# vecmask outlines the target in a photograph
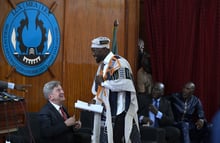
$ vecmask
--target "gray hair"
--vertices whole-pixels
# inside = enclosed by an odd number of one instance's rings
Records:
[[[46,83],[45,84],[43,88],[43,93],[45,98],[48,99],[49,98],[49,94],[51,94],[51,93],[55,87],[59,86],[61,84],[60,81],[50,81]]]

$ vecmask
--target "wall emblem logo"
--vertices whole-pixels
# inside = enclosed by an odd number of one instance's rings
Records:
[[[28,76],[35,76],[40,74],[46,71],[54,62],[58,54],[60,45],[60,31],[57,20],[53,14],[49,10],[47,6],[39,2],[35,1],[26,1],[18,4],[15,9],[11,10],[5,21],[2,32],[2,44],[3,52],[9,64],[16,69],[16,71],[23,75]]]

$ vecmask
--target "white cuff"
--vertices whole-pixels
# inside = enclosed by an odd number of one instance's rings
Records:
[[[163,115],[163,113],[159,111],[158,112],[156,116],[157,118],[161,119]]]
[[[141,123],[144,117],[142,114],[139,118],[139,123]]]

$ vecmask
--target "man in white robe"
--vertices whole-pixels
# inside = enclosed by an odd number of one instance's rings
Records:
[[[110,42],[109,38],[105,37],[99,37],[92,40],[92,44],[91,47],[94,57],[99,65],[94,82],[92,88],[92,93],[95,95],[94,100],[96,104],[100,104],[104,106],[104,110],[102,114],[95,113],[94,120],[94,126],[92,140],[93,143],[123,143],[121,142],[130,143],[140,143],[140,136],[138,123],[137,112],[138,108],[135,88],[134,86],[131,67],[127,60],[120,56],[113,54],[110,50]]]

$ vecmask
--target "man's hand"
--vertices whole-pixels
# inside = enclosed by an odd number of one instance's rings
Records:
[[[142,124],[152,125],[153,123],[153,121],[148,117],[144,117],[142,121]]]
[[[76,119],[75,120],[75,115],[71,116],[70,118],[66,119],[64,123],[67,125],[65,126],[71,126],[75,125]]]
[[[149,110],[156,115],[157,115],[158,111],[158,110],[154,105],[150,104],[149,106]]]
[[[74,128],[77,129],[81,128],[81,121],[76,121],[74,125]]]
[[[201,129],[202,128],[204,124],[204,120],[202,119],[198,119],[196,123],[195,124],[197,128],[197,129]]]
[[[96,100],[94,99],[92,99],[92,100],[88,102],[89,107],[91,104],[96,104]]]
[[[81,128],[81,121],[76,121],[75,116],[75,115],[71,116],[70,118],[66,119],[64,123],[67,125],[65,126],[74,126],[75,129],[77,129]]]
[[[26,89],[32,86],[33,85],[27,84],[28,85],[15,84],[15,87],[13,87],[17,90],[27,92],[28,90]]]

